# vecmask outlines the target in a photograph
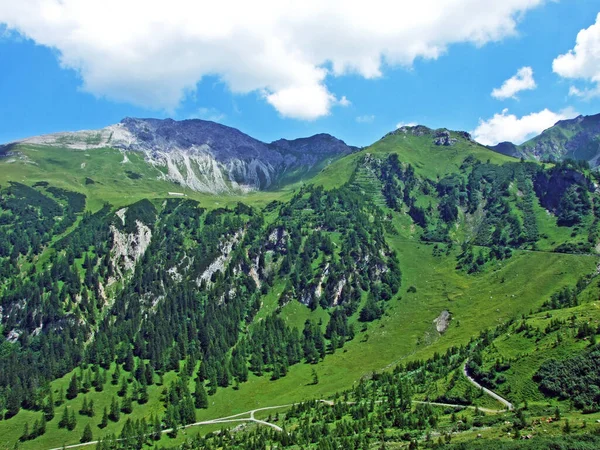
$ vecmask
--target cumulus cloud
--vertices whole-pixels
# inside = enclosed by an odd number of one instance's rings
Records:
[[[480,46],[515,34],[518,20],[524,12],[541,4],[545,0],[505,0],[498,2],[483,0],[400,0],[396,1],[322,0],[274,0],[201,2],[189,0],[0,0],[0,23],[23,36],[55,50],[63,67],[77,71],[82,79],[82,88],[96,95],[157,109],[175,110],[184,98],[194,92],[198,82],[206,75],[218,76],[234,94],[256,92],[283,116],[310,120],[329,114],[333,106],[347,104],[348,100],[330,91],[327,85],[328,78],[352,73],[367,78],[380,77],[384,66],[411,65],[416,58],[436,59],[453,43],[470,43]]]
[[[361,123],[368,124],[373,123],[375,119],[375,115],[360,115],[362,116],[357,116],[355,119],[357,123]]]
[[[345,97],[347,96],[343,96],[339,99],[338,103],[339,105],[344,107],[352,105],[351,104],[351,102]]]
[[[417,123],[413,122],[400,122],[396,124],[396,127],[397,129],[405,126],[408,127],[413,127],[417,125]]]
[[[520,144],[533,137],[550,127],[560,120],[569,119],[579,115],[573,109],[567,108],[556,113],[548,109],[522,116],[520,118],[513,114],[509,114],[506,108],[500,113],[495,114],[492,118],[485,120],[480,119],[479,123],[476,129],[471,132],[475,140],[484,145],[494,145],[505,141],[509,141],[516,144]]]
[[[575,47],[565,54],[558,56],[553,62],[553,71],[562,77],[572,79],[578,79],[586,81],[592,85],[582,89],[572,86],[569,93],[576,96],[590,98],[596,96],[600,96],[600,12],[596,18],[596,22],[588,28],[580,30],[576,38],[576,42]]]
[[[187,118],[192,119],[201,119],[215,122],[219,122],[226,118],[225,114],[215,108],[209,107],[201,107],[194,113]]]
[[[519,69],[515,75],[505,81],[500,88],[494,88],[491,94],[493,98],[501,100],[509,98],[516,98],[517,93],[524,90],[532,90],[537,87],[533,76],[533,72],[532,68],[527,66]]]

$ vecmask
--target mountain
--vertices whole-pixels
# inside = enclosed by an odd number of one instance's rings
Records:
[[[306,138],[293,140],[280,140],[267,144],[253,138],[236,129],[213,122],[201,120],[186,120],[182,121],[126,118],[118,124],[109,126],[101,130],[60,133],[29,138],[12,144],[13,152],[17,146],[36,145],[82,151],[91,151],[108,148],[116,149],[122,152],[124,165],[129,161],[128,153],[136,152],[142,155],[147,165],[157,169],[155,176],[197,192],[214,193],[243,192],[273,188],[318,171],[333,159],[357,150],[330,135],[321,134]]]
[[[0,417],[0,448],[47,449],[99,440],[98,449],[160,448],[372,448],[376,447],[521,448],[596,448],[600,414],[597,335],[600,331],[600,211],[599,175],[580,162],[569,160],[551,165],[515,159],[481,146],[466,132],[420,126],[398,128],[362,150],[355,149],[328,135],[263,144],[236,130],[210,123],[127,119],[107,130],[37,138],[6,147],[0,162]],[[229,191],[215,194],[195,191],[168,178],[171,151],[186,156],[208,155],[223,176]],[[233,160],[275,167],[268,190],[235,188],[229,176]]]
[[[600,166],[600,114],[588,116],[579,116],[574,119],[562,120],[546,130],[539,135],[520,145],[515,145],[509,142],[503,142],[489,148],[504,154],[520,158],[549,161],[561,161],[568,158],[588,161],[592,167]]]

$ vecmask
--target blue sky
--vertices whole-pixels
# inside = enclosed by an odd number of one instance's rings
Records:
[[[197,41],[168,32],[162,38],[173,46],[148,53],[148,42],[137,41],[147,23],[136,24],[141,32],[114,41],[90,31],[80,43],[79,36],[92,28],[85,12],[57,11],[70,17],[59,26],[46,15],[32,18],[32,12],[4,0],[0,0],[0,143],[51,132],[101,128],[128,116],[139,117],[205,118],[233,126],[261,140],[270,141],[281,137],[294,138],[327,131],[353,145],[369,145],[402,122],[472,131],[485,143],[506,140],[522,141],[563,117],[600,113],[600,61],[594,44],[600,44],[599,1],[577,0],[554,2],[508,0],[513,9],[489,12],[491,26],[482,26],[468,35],[438,35],[435,26],[463,27],[460,14],[441,13],[440,23],[424,24],[416,39],[395,30],[391,22],[390,40],[363,38],[359,41],[343,30],[319,37],[325,21],[356,20],[323,10],[291,25],[287,15],[268,24],[273,35],[252,29],[237,19],[231,24],[216,11],[211,12],[224,21],[215,34],[199,36]],[[523,68],[530,68],[531,79],[515,83],[530,87],[505,98],[494,98],[490,93]],[[264,53],[259,61],[245,56],[261,52],[273,36],[280,36],[281,23],[291,30],[279,53]],[[464,19],[485,22],[489,18],[464,12]],[[219,30],[229,27],[234,31],[230,40],[223,40]],[[429,47],[415,54],[405,50],[418,43]],[[174,12],[180,27],[196,25]],[[303,31],[314,34],[314,42],[305,38]],[[557,57],[571,54],[552,67]],[[369,26],[361,24],[361,32],[369,33]],[[191,68],[178,69],[192,59]],[[34,0],[43,5],[55,0]],[[428,11],[412,12],[427,17]],[[214,49],[216,56],[204,57]],[[72,0],[62,3],[68,9]],[[319,14],[321,22],[311,20]],[[120,48],[127,41],[129,49]]]

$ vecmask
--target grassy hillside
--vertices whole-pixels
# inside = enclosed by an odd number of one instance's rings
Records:
[[[470,156],[482,162],[489,162],[493,164],[502,164],[516,161],[513,157],[502,155],[472,141],[463,133],[449,132],[450,138],[456,140],[455,144],[448,146],[435,144],[435,131],[421,126],[417,127],[405,127],[387,135],[377,142],[357,153],[341,158],[330,165],[314,178],[313,182],[322,185],[327,189],[340,186],[349,180],[353,173],[357,162],[367,154],[371,154],[375,157],[397,154],[402,162],[413,166],[417,174],[426,178],[433,179],[453,173],[461,172],[461,166],[466,158]]]
[[[587,256],[524,252],[515,256],[507,263],[475,277],[455,272],[451,258],[432,255],[434,246],[392,238],[391,243],[398,250],[405,283],[398,297],[391,301],[384,318],[360,329],[355,338],[318,365],[302,364],[291,367],[285,378],[271,382],[268,377],[252,376],[236,390],[232,387],[219,390],[210,400],[209,409],[196,411],[197,420],[203,420],[226,416],[265,406],[289,404],[311,398],[328,398],[375,371],[414,360],[430,358],[435,352],[442,353],[452,346],[464,344],[485,329],[536,310],[554,292],[565,286],[574,286],[580,274],[593,272],[598,259]],[[120,431],[124,419],[102,430],[98,428],[103,407],[108,405],[117,388],[107,383],[104,392],[88,394],[85,398],[94,399],[96,415],[93,419],[78,415],[77,428],[72,432],[56,428],[64,405],[56,408],[56,418],[48,423],[48,432],[40,438],[22,444],[22,448],[48,448],[77,442],[87,422],[91,422],[96,437]],[[4,448],[10,448],[22,433],[25,421],[32,422],[42,414],[22,411],[16,417],[0,423],[5,441]],[[149,391],[150,401],[147,405],[135,406],[130,418],[137,419],[163,413],[164,409],[159,400],[160,386],[155,386]],[[433,321],[444,310],[449,310],[453,316],[448,329],[443,335],[436,331]],[[324,311],[311,313],[307,307],[292,303],[295,320],[302,324],[303,318],[323,316]],[[51,384],[54,392],[65,389],[72,373]],[[83,395],[65,403],[70,409],[79,410]],[[318,372],[319,384],[311,385],[313,368]],[[176,376],[173,371],[164,375],[164,386]],[[165,436],[159,443],[170,444],[177,441]],[[209,431],[211,426],[202,426],[202,432]],[[281,314],[285,317],[289,313],[285,307]],[[416,292],[407,292],[414,285]],[[480,406],[495,406],[485,402]],[[520,386],[515,381],[509,385]],[[507,346],[515,351],[513,344]]]
[[[506,420],[523,425],[522,414],[538,418],[552,413],[556,405],[580,427],[583,422],[580,410],[568,411],[564,401],[541,392],[535,376],[548,357],[561,361],[586,352],[597,331],[578,332],[584,323],[598,322],[598,199],[590,172],[569,164],[549,167],[513,160],[473,143],[466,134],[416,127],[397,130],[367,149],[332,162],[310,181],[277,191],[219,197],[185,191],[187,199],[165,199],[177,186],[158,179],[161,172],[134,154],[105,149],[86,152],[25,146],[19,149],[28,160],[3,160],[0,182],[0,254],[3,354],[0,399],[0,448],[48,449],[78,442],[89,424],[96,439],[113,435],[126,437],[157,426],[162,429],[233,415],[259,408],[327,398],[341,402],[335,418],[322,403],[305,405],[302,413],[290,408],[257,413],[257,419],[279,412],[281,423],[290,428],[290,443],[273,430],[248,424],[239,437],[284,446],[350,445],[350,435],[367,439],[366,446],[388,439],[392,449],[437,438],[468,442],[477,438],[507,438]],[[527,399],[532,408],[528,413],[481,413],[476,407],[497,411],[501,404],[473,389],[461,369],[468,360],[478,379],[518,405]],[[177,446],[196,433],[215,431],[228,424],[199,425],[140,445]],[[22,438],[45,414],[51,399],[55,412],[40,437]],[[104,407],[110,408],[113,399],[124,405],[119,418],[100,428]],[[341,421],[351,418],[363,431],[339,437]],[[76,423],[72,430],[57,426],[65,409],[75,412]],[[94,401],[95,416],[79,414],[84,399]],[[407,390],[393,394],[409,406],[385,401],[400,384]],[[229,436],[223,442],[195,443],[197,447],[224,447]],[[428,401],[451,404],[447,407],[418,404]],[[561,434],[561,425],[552,425],[550,435]],[[72,399],[61,400],[73,382]],[[498,371],[499,361],[510,361],[510,367]],[[374,426],[357,418],[371,417]],[[206,403],[197,399],[207,390]],[[325,423],[329,432],[315,430]]]
[[[186,197],[198,200],[203,206],[211,208],[232,205],[243,199],[248,204],[263,206],[274,200],[283,200],[291,196],[289,190],[285,188],[275,191],[265,191],[241,195],[215,195],[200,193],[163,179],[165,168],[151,165],[146,162],[142,153],[136,152],[123,152],[110,148],[82,150],[45,146],[18,145],[11,150],[18,153],[22,156],[0,158],[0,186],[4,186],[10,181],[23,182],[30,185],[40,182],[49,182],[51,185],[85,194],[87,198],[87,210],[98,211],[106,201],[116,207],[124,206],[145,198],[152,199],[169,197],[169,192],[183,193]]]
[[[508,143],[502,143],[494,147],[497,151],[514,156],[529,159],[543,161],[562,161],[567,159],[582,160],[587,161],[594,167],[598,166],[598,159],[600,152],[600,114],[588,116],[580,116],[573,119],[561,120],[551,127],[545,130],[539,135],[519,145]]]

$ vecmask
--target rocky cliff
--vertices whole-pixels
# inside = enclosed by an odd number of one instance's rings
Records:
[[[253,138],[234,128],[213,122],[201,120],[144,119],[126,118],[119,123],[103,129],[45,135],[22,140],[17,144],[25,144],[61,147],[77,150],[90,150],[109,147],[118,149],[124,152],[142,152],[149,164],[164,168],[164,178],[196,191],[211,193],[220,193],[268,189],[277,185],[284,179],[290,179],[320,169],[332,159],[351,153],[355,148],[328,134],[318,134],[311,137],[292,140],[281,139],[271,143],[265,143]]]

